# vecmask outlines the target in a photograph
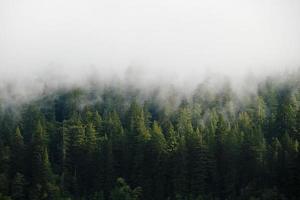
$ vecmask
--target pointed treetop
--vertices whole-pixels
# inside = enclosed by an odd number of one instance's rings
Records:
[[[16,130],[14,137],[14,142],[19,144],[22,143],[23,145],[23,137],[20,131],[19,127],[17,127]]]

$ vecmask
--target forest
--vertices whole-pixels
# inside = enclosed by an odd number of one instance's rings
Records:
[[[165,94],[165,98],[160,98],[160,88],[155,88],[145,96],[141,89],[118,86],[93,87],[89,88],[77,87],[46,92],[30,101],[16,104],[7,104],[4,100],[0,102],[0,200],[117,200],[211,200],[240,199],[263,200],[300,199],[300,75],[290,75],[284,79],[277,77],[269,77],[259,83],[255,92],[242,94],[233,89],[231,83],[225,81],[219,88],[209,87],[204,83],[199,84],[190,96],[181,96],[180,91],[171,89]]]

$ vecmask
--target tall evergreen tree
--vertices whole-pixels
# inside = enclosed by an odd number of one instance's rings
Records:
[[[49,196],[49,185],[51,182],[52,177],[50,165],[48,158],[47,146],[46,146],[44,137],[45,133],[43,128],[40,122],[38,121],[35,132],[34,133],[32,141],[31,160],[31,184],[30,182],[31,188],[30,193],[29,195],[31,199],[47,199]]]

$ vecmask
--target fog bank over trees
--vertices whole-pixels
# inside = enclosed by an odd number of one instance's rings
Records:
[[[296,0],[250,0],[240,1],[236,0],[188,1],[179,0],[165,1],[129,0],[125,2],[121,0],[104,1],[86,0],[45,1],[33,0],[22,1],[12,0],[0,2],[0,88],[2,96],[10,93],[13,99],[27,99],[42,93],[45,87],[50,88],[84,86],[91,81],[97,82],[101,85],[119,81],[121,85],[127,84],[145,89],[151,88],[155,85],[175,85],[181,87],[182,92],[189,90],[209,77],[218,80],[220,76],[228,77],[235,87],[240,84],[240,80],[245,80],[255,86],[261,78],[278,73],[291,72],[300,65],[300,29],[299,25],[300,15],[300,2]]]

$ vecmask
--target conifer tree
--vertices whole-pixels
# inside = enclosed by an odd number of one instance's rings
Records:
[[[17,200],[21,200],[25,199],[25,180],[24,176],[20,173],[17,172],[14,177],[12,181],[11,188],[11,195],[12,199]]]
[[[24,144],[23,137],[21,134],[19,127],[17,127],[17,128],[14,135],[12,139],[11,150],[10,169],[11,172],[10,173],[11,177],[14,177],[17,172],[22,173],[26,172],[25,171],[24,164],[25,161],[24,156],[25,148]]]
[[[50,184],[52,180],[51,179],[52,174],[51,173],[50,164],[48,158],[47,146],[46,146],[44,137],[45,133],[43,128],[40,122],[38,121],[36,129],[34,133],[32,142],[31,159],[31,189],[30,194],[29,194],[31,199],[47,199],[49,195],[49,184]]]

